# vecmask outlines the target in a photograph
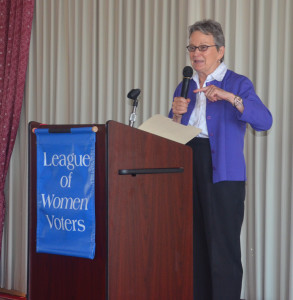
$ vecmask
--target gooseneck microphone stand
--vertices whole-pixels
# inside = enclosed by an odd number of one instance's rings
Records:
[[[133,127],[136,119],[136,111],[138,104],[138,99],[137,99],[141,91],[140,89],[133,89],[128,93],[127,97],[132,100],[133,100],[133,109],[129,119],[129,126]]]

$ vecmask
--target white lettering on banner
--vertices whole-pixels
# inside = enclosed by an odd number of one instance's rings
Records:
[[[59,181],[59,185],[62,189],[62,191],[66,191],[65,196],[60,196],[48,191],[50,193],[40,193],[41,195],[40,205],[43,205],[43,208],[49,209],[52,211],[44,213],[45,219],[50,230],[64,231],[69,232],[79,232],[81,233],[86,231],[86,222],[84,215],[80,216],[79,211],[87,211],[92,207],[89,207],[91,196],[88,197],[90,198],[82,197],[83,193],[85,197],[88,189],[88,185],[94,182],[92,178],[93,174],[94,168],[90,169],[91,161],[91,156],[88,154],[82,154],[78,155],[73,153],[68,154],[60,153],[54,153],[43,152],[43,167],[55,168],[50,175],[55,176],[55,172],[56,168],[60,168],[57,173],[61,175],[57,180]],[[84,188],[80,187],[80,182],[76,180],[74,181],[75,172],[80,176],[89,177],[88,182],[86,182],[87,186]],[[72,196],[71,191],[74,187],[74,183],[78,185],[81,197]],[[65,210],[77,211],[71,219],[71,216],[66,216]],[[63,216],[56,216],[56,210],[62,211]],[[81,170],[76,168],[87,168],[90,170]],[[54,188],[56,180],[52,186]]]
[[[41,194],[42,198],[43,206],[44,207],[48,206],[48,208],[60,209],[79,210],[88,210],[88,206],[89,200],[88,198],[81,198],[81,199],[77,197],[76,198],[68,197],[59,197],[54,195],[56,194],[49,195]]]
[[[81,219],[79,220],[64,219],[63,217],[60,218],[56,218],[53,214],[50,218],[49,215],[46,215],[46,217],[48,221],[50,229],[55,229],[59,231],[59,230],[68,231],[73,231],[84,232],[85,230],[84,220]]]
[[[72,177],[73,172],[70,172],[68,176],[62,176],[60,181],[60,185],[63,189],[65,187],[69,188],[71,187],[71,183]]]
[[[69,170],[74,170],[75,167],[89,167],[90,159],[90,155],[87,154],[83,155],[77,155],[73,153],[68,155],[62,154],[53,154],[50,159],[50,157],[47,158],[47,154],[48,153],[44,152],[44,166],[47,167],[53,166],[54,167],[65,167]]]

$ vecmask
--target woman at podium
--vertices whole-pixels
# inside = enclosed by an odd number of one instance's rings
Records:
[[[240,235],[244,212],[246,169],[243,150],[245,133],[247,124],[257,131],[265,131],[271,128],[272,122],[272,115],[255,92],[253,84],[247,77],[238,74],[228,69],[224,62],[225,44],[225,38],[220,24],[212,20],[204,20],[195,23],[189,27],[189,43],[187,47],[192,67],[195,72],[189,82],[189,87],[186,97],[182,97],[182,81],[175,90],[172,108],[168,116],[175,121],[187,125],[191,125],[201,129],[201,133],[187,144],[193,149],[194,224],[194,299],[199,300],[235,300],[240,298],[243,271],[241,261]]]

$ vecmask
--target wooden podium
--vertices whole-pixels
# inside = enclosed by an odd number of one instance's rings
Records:
[[[29,239],[28,262],[28,299],[33,300],[65,300],[82,299],[93,300],[193,300],[193,226],[192,183],[192,152],[191,148],[110,120],[106,125],[96,125],[98,129],[96,140],[96,188],[96,251],[94,260],[41,253],[36,252],[36,138],[31,129],[40,127],[39,123],[33,122],[29,123]],[[55,128],[59,129],[94,125],[42,125],[42,128]]]

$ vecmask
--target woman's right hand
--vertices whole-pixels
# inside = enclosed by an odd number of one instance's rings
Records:
[[[174,115],[181,115],[187,112],[188,105],[190,101],[190,99],[186,99],[182,97],[175,97],[172,106],[172,110]]]

